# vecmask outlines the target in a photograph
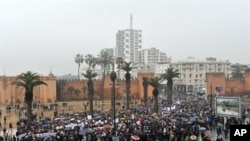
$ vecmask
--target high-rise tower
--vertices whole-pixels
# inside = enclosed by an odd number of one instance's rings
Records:
[[[133,29],[133,17],[134,16],[130,15],[130,29],[118,30],[118,32],[116,34],[116,45],[115,56],[118,57],[122,57],[125,61],[135,63],[139,63],[139,52],[141,51],[142,47],[142,32],[141,30]]]

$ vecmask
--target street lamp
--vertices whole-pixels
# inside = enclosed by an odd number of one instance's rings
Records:
[[[212,82],[211,84],[211,102],[210,100],[211,104],[211,116],[212,118],[213,108],[213,97],[212,92],[213,88],[212,87]]]
[[[211,81],[206,80],[205,82],[207,83],[207,87],[209,88],[208,81],[210,85],[210,97],[211,95],[210,99],[211,113],[210,111],[211,117],[212,119],[213,107],[213,97],[212,93],[213,89],[213,85],[212,85]],[[208,91],[207,90],[207,92],[208,92]]]
[[[112,71],[110,75],[110,78],[112,82],[112,90],[111,94],[112,92],[111,97],[111,116],[113,121],[114,127],[114,132],[116,128],[115,120],[116,116],[115,118],[115,81],[117,77],[117,76],[114,70],[114,63],[113,65],[112,68],[113,66]]]

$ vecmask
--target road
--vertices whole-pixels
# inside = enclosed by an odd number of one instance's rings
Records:
[[[211,130],[213,131],[209,130],[209,132],[208,132],[211,138],[211,141],[216,141],[217,135],[216,130]],[[225,139],[224,135],[224,131],[222,134],[222,136],[224,140],[225,141],[230,141],[229,137],[230,139],[230,136],[228,133],[228,139]]]

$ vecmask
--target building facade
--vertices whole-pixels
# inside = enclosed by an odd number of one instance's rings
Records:
[[[171,58],[168,58],[166,54],[167,53],[160,52],[160,50],[155,48],[151,48],[147,49],[143,49],[140,53],[140,62],[141,62],[147,65],[154,64],[162,63],[166,62],[170,62],[171,60]]]
[[[142,31],[140,30],[130,29],[126,29],[124,30],[119,30],[116,35],[116,48],[115,55],[116,57],[120,57],[124,58],[124,60],[128,62],[139,63],[139,52],[141,51],[142,47]]]
[[[229,78],[231,74],[231,64],[228,60],[224,61],[217,61],[216,58],[206,58],[206,60],[205,61],[201,61],[197,60],[193,57],[190,57],[183,61],[173,62],[172,61],[170,66],[178,70],[180,74],[179,78],[175,78],[174,83],[174,87],[176,90],[178,86],[182,86],[185,85],[186,87],[186,92],[191,93],[198,93],[203,90],[206,86],[206,73],[210,73],[215,72],[224,73],[225,77]]]

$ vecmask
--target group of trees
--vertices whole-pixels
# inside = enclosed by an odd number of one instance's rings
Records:
[[[121,69],[126,72],[125,76],[126,86],[126,109],[130,108],[130,84],[131,76],[130,72],[135,68],[135,64],[131,62],[125,62],[122,58],[118,58],[114,61],[112,61],[112,57],[108,55],[107,51],[102,51],[100,55],[96,58],[89,54],[84,57],[80,54],[76,54],[75,61],[78,65],[78,78],[80,78],[80,75],[84,76],[87,80],[87,88],[85,85],[82,89],[87,90],[90,109],[90,114],[93,114],[93,108],[94,88],[93,79],[98,75],[94,69],[97,64],[101,66],[103,70],[103,79],[105,79],[106,71],[106,67],[113,62],[117,62],[118,70],[118,79],[120,78],[119,73]],[[16,80],[12,84],[25,89],[25,102],[27,105],[27,115],[28,121],[32,121],[33,117],[32,110],[33,95],[33,91],[34,87],[41,85],[47,85],[46,83],[40,80],[40,76],[36,73],[29,71],[19,74]],[[168,97],[171,103],[172,101],[173,78],[179,76],[178,72],[172,68],[169,68],[161,77],[143,78],[144,96],[145,104],[147,103],[148,93],[147,88],[150,84],[153,88],[153,93],[155,104],[155,111],[158,112],[158,98],[159,88],[163,80],[167,80],[167,87],[170,91],[170,92]],[[80,73],[80,65],[85,61],[88,65],[88,69],[84,73]],[[77,96],[80,92],[80,90],[77,90],[69,86],[68,91],[74,92]],[[66,80],[58,81],[61,90],[66,84]]]
[[[172,97],[173,91],[173,80],[175,77],[179,77],[180,73],[179,74],[178,70],[175,70],[171,67],[167,69],[164,74],[163,74],[159,77],[154,77],[150,78],[144,77],[143,78],[142,84],[144,88],[144,99],[143,99],[146,106],[147,106],[148,96],[148,85],[151,85],[153,88],[153,92],[152,92],[154,99],[154,109],[157,114],[158,112],[158,102],[159,88],[162,87],[162,82],[166,80],[167,82],[166,86],[168,90],[167,100],[168,100],[171,105],[173,101]]]
[[[247,68],[246,71],[245,69],[243,74],[242,69],[241,71],[240,67],[237,67],[236,66],[235,71],[232,72],[232,74],[231,78],[234,79],[243,79],[244,78],[244,73],[249,73],[250,73],[250,68]]]
[[[57,87],[57,96],[58,100],[64,100],[66,99],[64,94],[66,93],[62,92],[65,90],[65,86],[67,85],[67,81],[64,79],[58,79],[56,83]],[[87,88],[88,87],[84,86],[80,88],[76,88],[72,86],[69,86],[66,90],[71,94],[75,94],[77,98],[77,100],[79,96],[82,91],[84,95],[83,96],[84,100],[86,97]]]

